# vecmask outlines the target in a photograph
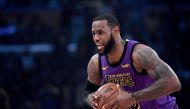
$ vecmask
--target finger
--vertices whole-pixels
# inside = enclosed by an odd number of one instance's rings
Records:
[[[95,95],[91,95],[90,97],[92,102],[93,100],[95,102],[97,100],[97,96]]]
[[[95,98],[91,97],[90,102],[91,105],[94,106],[98,106],[97,100]]]
[[[112,109],[112,108],[114,105],[115,100],[109,102],[103,106],[103,109]]]
[[[124,89],[118,84],[117,83],[117,89],[120,91]]]
[[[93,93],[92,95],[93,99],[97,99],[98,97],[97,93]]]
[[[98,107],[98,103],[94,102],[92,102],[92,106],[97,107]]]
[[[118,84],[117,83],[117,87],[119,94],[123,93],[124,91],[123,87]]]
[[[94,109],[99,109],[97,107],[93,106],[91,107]]]
[[[114,104],[113,109],[119,109],[116,104],[115,106]]]
[[[97,101],[94,97],[94,96],[91,95],[90,98],[90,102],[91,106],[97,107],[98,105]]]

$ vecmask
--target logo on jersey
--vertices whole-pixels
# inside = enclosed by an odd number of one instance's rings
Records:
[[[127,68],[131,66],[128,64],[121,64],[122,69],[123,68]]]
[[[106,82],[112,82],[120,85],[123,86],[133,87],[134,85],[134,83],[131,75],[129,74],[131,73],[123,73],[121,74],[117,74],[109,75],[105,75],[105,78]]]
[[[103,72],[104,71],[110,66],[105,66],[107,67],[102,67]]]

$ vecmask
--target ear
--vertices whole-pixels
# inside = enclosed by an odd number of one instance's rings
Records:
[[[120,29],[119,31],[119,26],[114,26],[112,30],[113,35],[114,34],[119,33]]]

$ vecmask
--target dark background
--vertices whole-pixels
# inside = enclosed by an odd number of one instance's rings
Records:
[[[165,0],[0,0],[0,109],[85,109],[81,96],[82,89],[87,76],[86,73],[86,68],[90,58],[96,51],[92,41],[91,28],[92,19],[101,13],[111,12],[115,14],[121,23],[121,34],[123,38],[133,39],[152,47],[158,53],[160,57],[172,67],[180,79],[182,86],[181,92],[171,94],[177,98],[178,105],[182,109],[189,109],[190,97],[190,65],[189,67],[190,43],[188,39],[190,35],[190,0],[173,0],[169,1]]]

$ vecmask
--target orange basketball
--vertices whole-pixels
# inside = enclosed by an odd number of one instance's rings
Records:
[[[117,98],[117,97],[119,93],[117,87],[115,83],[108,83],[106,84],[105,84],[102,86],[97,90],[98,94],[98,109],[101,109],[103,105],[104,105],[109,102]]]

